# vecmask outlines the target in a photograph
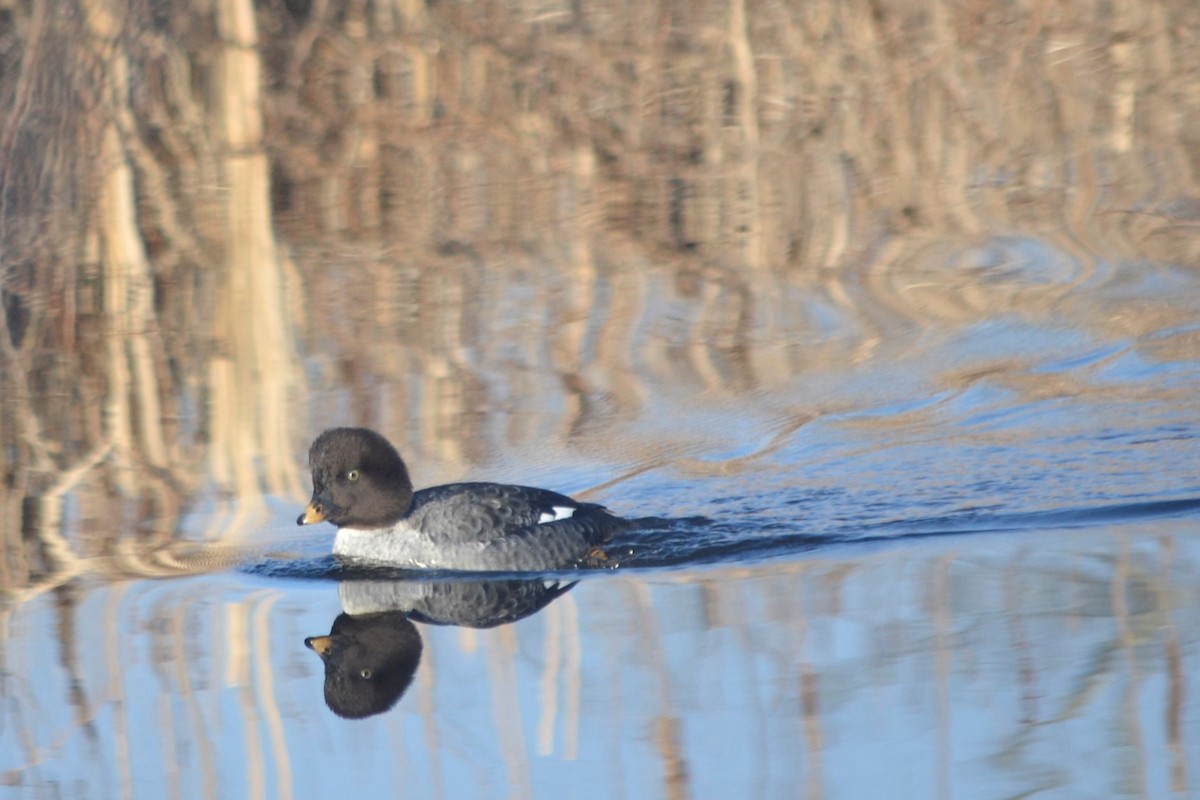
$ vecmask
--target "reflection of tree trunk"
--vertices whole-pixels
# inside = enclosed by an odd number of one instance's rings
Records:
[[[763,183],[757,170],[762,157],[758,119],[758,82],[744,0],[736,0],[730,4],[729,41],[733,67],[738,83],[736,89],[736,114],[741,135],[736,181],[736,218],[745,231],[739,253],[750,270],[759,270],[765,266],[763,242],[763,217],[760,194]]]
[[[169,463],[162,433],[162,413],[151,334],[158,329],[153,303],[153,275],[138,226],[133,171],[121,141],[132,132],[128,60],[117,41],[123,23],[106,0],[85,0],[82,6],[96,61],[103,66],[99,90],[109,114],[101,134],[100,158],[103,171],[99,178],[97,226],[99,254],[104,280],[104,309],[107,326],[107,375],[109,384],[104,412],[105,434],[112,446],[118,482],[128,494],[136,493],[130,468],[137,452],[152,467],[163,468]]]
[[[260,494],[260,478],[270,492],[299,495],[300,489],[292,458],[288,397],[295,383],[295,363],[291,351],[281,263],[270,219],[268,162],[263,148],[260,85],[261,68],[253,6],[250,0],[220,0],[216,4],[216,24],[222,44],[217,61],[212,117],[221,152],[227,248],[223,289],[216,312],[215,331],[220,346],[211,363],[211,448],[214,479],[246,501]]]

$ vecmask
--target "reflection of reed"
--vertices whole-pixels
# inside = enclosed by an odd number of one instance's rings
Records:
[[[672,684],[669,677],[663,640],[663,628],[658,617],[652,612],[653,602],[649,587],[640,583],[629,587],[632,595],[629,601],[634,608],[639,644],[651,672],[654,695],[657,699],[651,720],[653,727],[647,734],[661,764],[662,794],[671,800],[682,800],[690,795],[689,765],[682,741],[682,733]]]
[[[1125,744],[1133,751],[1131,763],[1125,773],[1121,788],[1124,792],[1143,797],[1149,795],[1145,771],[1147,761],[1146,736],[1142,730],[1142,711],[1139,700],[1144,682],[1137,656],[1138,641],[1133,631],[1128,595],[1131,569],[1129,543],[1126,537],[1120,537],[1111,581],[1112,609],[1118,635],[1118,645],[1124,660],[1124,668],[1127,676],[1122,697],[1123,714],[1117,722]]]
[[[1166,590],[1171,585],[1170,576],[1177,559],[1176,544],[1170,537],[1162,536],[1158,541],[1164,555],[1153,583],[1156,604],[1162,611],[1164,643],[1163,647],[1168,679],[1168,689],[1165,701],[1165,736],[1171,756],[1170,789],[1177,793],[1185,793],[1188,787],[1186,758],[1183,733],[1181,727],[1186,707],[1187,696],[1183,657],[1180,648],[1180,634],[1172,612],[1172,601]]]
[[[514,668],[517,652],[517,643],[512,625],[496,628],[485,640],[484,654],[490,685],[493,723],[505,767],[505,784],[516,797],[532,797],[532,787],[530,775],[530,750],[526,745],[523,721],[518,697],[512,688],[515,684]]]

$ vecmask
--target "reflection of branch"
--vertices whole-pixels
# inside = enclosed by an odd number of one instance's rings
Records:
[[[96,556],[78,556],[55,525],[40,525],[37,535],[54,570],[41,579],[4,596],[5,603],[14,607],[24,604],[81,576],[92,575],[107,581],[174,578],[223,571],[264,555],[269,549],[261,546],[235,545],[216,542],[171,541],[164,545],[159,543],[140,544],[127,536],[115,537],[112,551]]]
[[[56,468],[41,435],[40,422],[30,403],[31,395],[24,366],[21,362],[9,336],[9,326],[5,304],[0,301],[0,353],[4,358],[4,376],[15,384],[15,391],[9,391],[5,402],[14,405],[20,436],[28,446],[35,459],[34,469],[50,472]]]
[[[6,388],[5,403],[14,408],[20,435],[32,452],[36,461],[35,468],[42,471],[53,471],[55,466],[41,435],[40,422],[30,403],[31,396],[25,368],[11,339],[6,303],[0,302],[0,354],[3,358],[3,368],[2,373],[7,381],[12,381],[15,386],[11,389]],[[6,211],[0,206],[0,243],[2,243]],[[0,205],[8,194],[4,189],[5,183],[0,183]],[[0,181],[7,179],[0,166]],[[8,159],[0,158],[0,165]]]
[[[42,547],[43,555],[51,571],[45,577],[20,589],[7,596],[7,600],[18,605],[64,584],[73,578],[87,571],[86,560],[77,555],[61,532],[62,505],[64,497],[82,481],[84,476],[107,458],[112,449],[110,443],[102,443],[73,467],[60,473],[50,488],[37,499],[38,511],[38,525],[35,534]]]
[[[110,442],[103,442],[73,467],[61,473],[51,487],[39,499],[39,522],[37,534],[52,568],[77,574],[81,570],[80,559],[74,552],[61,531],[62,505],[63,497],[83,480],[84,476],[106,459],[113,449]]]
[[[748,468],[753,462],[780,450],[800,428],[824,415],[820,413],[796,415],[783,423],[767,443],[752,453],[727,459],[715,460],[687,457],[654,459],[635,466],[615,477],[577,492],[573,492],[573,496],[585,499],[645,473],[672,465],[681,474],[700,476],[731,475]]]

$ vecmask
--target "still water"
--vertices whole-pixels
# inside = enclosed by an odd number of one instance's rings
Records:
[[[861,798],[1196,797],[1200,771],[1200,257],[1196,12],[1191,3],[1038,6],[877,3],[263,4],[21,3],[0,12],[0,217],[0,797]],[[294,525],[307,496],[306,446],[323,428],[372,426],[398,445],[418,487],[461,479],[547,486],[651,522],[611,543],[609,568],[490,575],[349,568],[330,557],[332,527]]]

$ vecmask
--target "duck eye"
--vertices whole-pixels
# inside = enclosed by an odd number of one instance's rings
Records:
[[[358,480],[360,476],[359,470],[355,469],[347,472],[346,475],[347,480],[353,482]]]
[[[360,676],[364,679],[369,680],[372,676],[372,670],[369,668],[365,668],[360,671]]]

